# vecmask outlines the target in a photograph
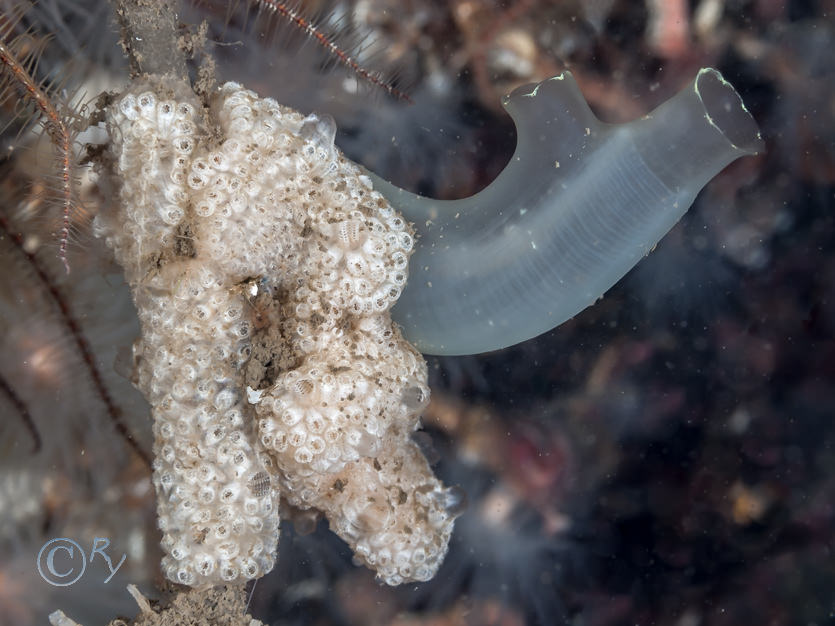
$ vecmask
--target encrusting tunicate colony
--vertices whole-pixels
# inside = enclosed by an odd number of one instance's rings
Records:
[[[114,205],[96,218],[96,227],[126,271],[143,331],[134,348],[135,382],[150,401],[154,419],[154,477],[167,578],[196,587],[259,578],[272,568],[277,555],[279,496],[296,508],[321,510],[336,533],[388,584],[432,578],[444,556],[462,496],[438,482],[412,437],[429,396],[425,361],[392,323],[388,312],[405,283],[413,241],[410,227],[371,186],[370,180],[334,147],[333,120],[302,115],[230,82],[219,89],[205,108],[185,83],[151,78],[134,84],[108,107],[106,115],[110,141],[100,173],[101,184],[112,188]]]

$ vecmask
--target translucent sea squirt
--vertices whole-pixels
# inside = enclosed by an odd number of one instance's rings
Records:
[[[605,124],[593,115],[570,72],[514,91],[502,102],[518,128],[517,148],[508,165],[486,189],[471,197],[454,201],[440,201],[411,194],[377,178],[373,184],[412,223],[418,236],[408,284],[392,313],[407,339],[425,354],[473,354],[510,346],[552,329],[593,303],[643,258],[686,212],[703,186],[729,163],[742,156],[759,153],[763,146],[756,124],[732,86],[715,69],[702,69],[689,85],[645,117],[626,124]]]

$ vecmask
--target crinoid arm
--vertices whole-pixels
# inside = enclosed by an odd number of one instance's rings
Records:
[[[2,15],[3,21],[0,27],[0,107],[11,109],[11,119],[8,124],[19,124],[18,136],[33,127],[43,133],[52,145],[53,161],[43,180],[47,201],[60,215],[60,225],[58,229],[59,249],[58,255],[68,274],[70,266],[67,256],[73,216],[80,208],[77,192],[75,144],[81,122],[75,112],[76,98],[65,94],[64,81],[38,80],[38,64],[48,38],[31,31],[17,32],[25,8],[18,8]]]

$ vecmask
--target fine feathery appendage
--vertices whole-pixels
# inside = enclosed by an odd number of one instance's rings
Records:
[[[35,454],[40,451],[42,444],[42,439],[39,431],[26,404],[18,395],[4,376],[0,375],[0,393],[6,397],[9,402],[15,409],[33,440],[33,444],[32,453]]]
[[[411,99],[407,94],[396,87],[392,79],[384,77],[382,73],[369,70],[364,67],[349,50],[336,43],[336,36],[325,32],[315,24],[313,19],[306,17],[296,3],[281,2],[277,0],[251,0],[253,5],[257,6],[261,11],[281,17],[287,23],[296,28],[322,48],[335,63],[344,67],[361,80],[375,87],[383,90],[396,99],[411,103]]]
[[[75,133],[67,100],[59,95],[63,85],[36,80],[39,58],[48,39],[42,38],[38,43],[29,31],[12,37],[24,11],[14,11],[11,15],[2,14],[3,22],[0,28],[0,108],[11,103],[16,119],[22,121],[22,131],[33,125],[38,125],[54,147],[54,163],[50,178],[56,180],[46,185],[51,199],[61,207],[61,224],[59,232],[59,257],[68,274],[71,269],[66,256],[71,226],[71,216],[76,208],[73,145]]]
[[[4,216],[0,214],[0,231],[26,259],[46,292],[59,312],[62,321],[82,358],[88,373],[99,397],[104,404],[111,422],[116,430],[147,467],[151,468],[151,460],[147,452],[143,450],[122,418],[122,413],[104,383],[104,379],[96,363],[92,349],[81,330],[81,326],[72,314],[68,303],[35,254],[27,250],[20,235],[14,230]],[[9,388],[4,390],[21,415],[35,441],[35,453],[40,447],[40,436],[28,411],[22,402],[16,401],[14,392]]]

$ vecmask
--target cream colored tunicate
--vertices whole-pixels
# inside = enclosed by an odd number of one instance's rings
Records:
[[[442,560],[461,501],[458,491],[442,486],[411,439],[429,395],[425,362],[390,320],[389,311],[405,284],[413,241],[412,229],[371,186],[371,181],[333,146],[333,120],[302,115],[232,83],[222,86],[205,109],[186,86],[159,79],[134,85],[107,108],[110,141],[101,182],[113,188],[114,207],[96,218],[97,233],[108,241],[132,288],[143,332],[134,348],[135,382],[151,404],[154,421],[154,473],[166,577],[195,587],[247,580],[269,572],[277,554],[279,496],[297,508],[320,510],[361,560],[389,584],[432,578]]]

